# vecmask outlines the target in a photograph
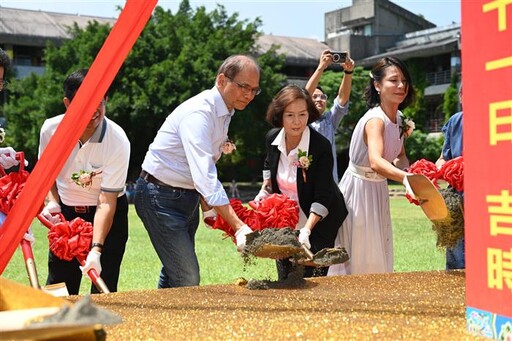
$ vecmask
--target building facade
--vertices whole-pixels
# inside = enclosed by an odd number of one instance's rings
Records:
[[[360,60],[370,56],[379,54],[392,46],[407,33],[434,27],[434,24],[422,18],[387,0],[353,0],[352,6],[325,13],[325,42],[334,50],[351,51],[351,56],[356,60]]]
[[[316,68],[322,51],[326,49],[348,51],[359,66],[370,69],[378,59],[384,56],[394,55],[406,61],[421,65],[428,83],[425,94],[430,132],[440,131],[444,118],[441,108],[444,94],[454,73],[460,73],[460,23],[438,28],[432,23],[387,0],[354,0],[351,6],[325,13],[325,43],[314,39],[267,35],[260,36],[255,44],[256,51],[263,53],[267,51],[273,46],[278,46],[277,52],[285,56],[284,74],[288,77],[288,81],[303,87]],[[40,74],[44,72],[44,50],[48,43],[58,46],[66,39],[70,39],[69,28],[75,25],[84,29],[90,21],[114,25],[116,18],[97,17],[0,7],[0,47],[7,51],[13,62],[16,77],[22,78],[33,72]]]
[[[70,38],[69,29],[75,25],[82,28],[86,27],[88,22],[95,20],[100,23],[114,24],[117,19],[111,18],[97,17],[29,10],[0,7],[0,47],[6,51],[10,57],[17,77],[22,78],[32,73],[42,74],[44,71],[44,62],[43,58],[45,46],[50,43],[58,47],[65,40]]]

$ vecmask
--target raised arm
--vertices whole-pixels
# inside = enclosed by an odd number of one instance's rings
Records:
[[[319,63],[317,68],[313,74],[308,81],[305,88],[311,96],[313,94],[316,88],[317,87],[325,69],[332,63],[332,56],[330,50],[324,50],[321,55]]]
[[[344,75],[339,87],[338,92],[339,105],[345,106],[348,103],[350,96],[352,85],[352,74],[355,67],[355,62],[350,58],[350,54],[348,51],[346,61],[340,64],[344,71]]]

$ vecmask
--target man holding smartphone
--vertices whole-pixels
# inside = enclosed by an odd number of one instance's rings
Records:
[[[335,138],[335,132],[343,117],[348,113],[349,101],[352,85],[352,75],[355,65],[348,52],[333,52],[329,50],[324,50],[321,55],[318,67],[306,84],[306,90],[311,94],[317,110],[323,114],[321,118],[311,124],[312,128],[319,132],[331,142],[332,150],[334,159],[333,176],[336,183],[339,181],[337,165]],[[331,65],[336,60],[344,70],[344,74],[339,87],[337,95],[330,110],[326,111],[327,97],[322,88],[318,85],[321,77],[325,69]]]

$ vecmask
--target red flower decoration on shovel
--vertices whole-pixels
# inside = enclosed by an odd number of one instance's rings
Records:
[[[11,172],[7,175],[4,169],[0,166],[0,173],[2,176],[0,179],[0,211],[7,215],[13,206],[15,202],[19,196],[25,185],[26,180],[28,179],[29,173],[28,171],[24,170],[25,160],[24,156],[24,152],[16,152],[16,159],[20,161],[19,166],[18,172]]]
[[[63,215],[59,213],[60,223],[53,224],[40,213],[38,217],[42,224],[49,228],[48,238],[51,251],[59,258],[68,261],[74,258],[83,266],[90,249],[93,233],[93,228],[92,224],[78,217],[72,220],[71,222],[67,221]],[[90,269],[87,274],[100,292],[106,293],[110,292],[104,281],[99,275],[95,269]]]
[[[459,155],[459,157],[446,161],[443,165],[439,171],[440,177],[447,181],[449,185],[453,187],[456,191],[461,192],[464,190],[464,168],[463,157]]]
[[[75,257],[80,260],[85,260],[89,251],[93,234],[93,227],[91,223],[83,220],[82,218],[76,218],[71,221],[66,221],[64,217],[60,214],[61,222],[51,226],[48,236],[50,250],[59,258],[68,261],[72,260]]]
[[[425,175],[438,189],[439,187],[437,181],[439,177],[439,173],[437,168],[435,164],[428,160],[424,159],[420,159],[412,164],[409,168],[409,172],[413,174],[420,174]]]
[[[245,208],[240,199],[230,199],[230,204],[237,215],[241,220],[253,229],[253,231],[260,230],[267,228],[281,228],[290,227],[294,229],[299,219],[298,215],[299,211],[296,202],[285,195],[281,194],[272,194],[258,203],[252,201],[248,203],[252,209]],[[235,242],[235,230],[219,215],[218,215],[212,228],[221,230]]]

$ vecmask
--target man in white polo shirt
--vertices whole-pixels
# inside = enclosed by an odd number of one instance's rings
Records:
[[[87,257],[85,266],[81,267],[76,260],[66,261],[60,259],[50,251],[48,263],[49,269],[47,284],[65,282],[70,294],[78,294],[82,275],[92,268],[96,269],[112,292],[117,291],[119,272],[128,236],[128,203],[124,191],[129,163],[130,149],[129,140],[121,127],[105,117],[106,96],[101,102],[64,166],[58,176],[47,197],[47,203],[42,212],[45,217],[52,220],[52,214],[61,212],[68,221],[78,217],[93,223],[93,235],[91,249]],[[64,106],[68,107],[86,75],[88,70],[83,68],[69,75],[64,83]],[[45,149],[64,115],[60,115],[46,120],[41,129],[40,136],[39,157]],[[91,293],[99,293],[95,287],[91,286]]]

